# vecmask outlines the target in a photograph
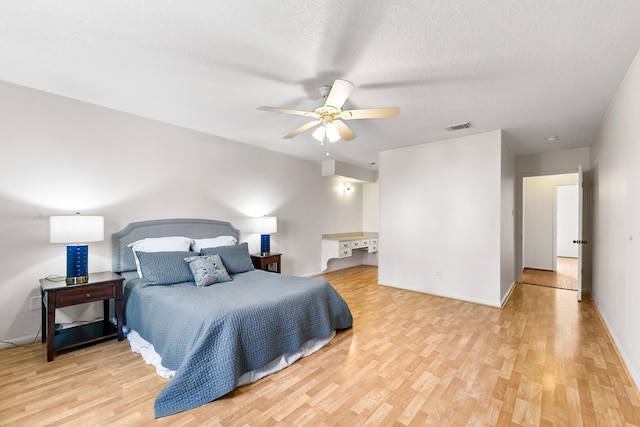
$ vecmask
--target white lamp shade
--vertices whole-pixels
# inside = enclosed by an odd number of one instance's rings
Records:
[[[84,243],[102,241],[104,240],[104,216],[99,216],[67,215],[69,216],[50,216],[50,243]]]
[[[272,234],[277,232],[277,218],[274,216],[263,216],[265,217],[254,218],[254,225],[253,232],[260,234]]]

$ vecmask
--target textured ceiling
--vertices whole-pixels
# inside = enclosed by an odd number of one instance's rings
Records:
[[[22,85],[316,161],[326,160],[324,149],[307,132],[289,141],[281,138],[307,121],[304,117],[257,111],[260,104],[307,110],[319,95],[318,88],[342,77],[357,85],[344,109],[398,106],[402,113],[395,119],[350,121],[349,125],[358,136],[354,141],[331,144],[331,158],[368,168],[382,150],[503,128],[510,147],[516,155],[590,146],[600,122],[640,45],[640,0],[547,0],[337,1],[309,0],[235,1],[113,0],[93,3],[85,0],[46,1],[34,0],[0,2],[0,80]],[[473,128],[448,133],[444,127],[470,120]],[[544,137],[558,134],[558,141],[550,143]]]

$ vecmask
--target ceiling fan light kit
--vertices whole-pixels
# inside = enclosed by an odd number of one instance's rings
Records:
[[[389,118],[398,116],[400,110],[398,107],[378,108],[374,109],[342,110],[344,104],[355,87],[353,83],[340,79],[336,79],[332,86],[323,86],[319,89],[322,98],[313,103],[313,111],[307,111],[275,107],[264,106],[258,107],[259,110],[283,113],[285,114],[300,115],[314,119],[314,120],[296,129],[283,137],[289,139],[318,126],[311,136],[325,145],[342,139],[348,141],[353,139],[357,136],[342,120],[370,119]]]
[[[324,123],[319,127],[312,133],[312,137],[324,144],[325,138],[331,143],[338,141],[340,139],[340,135],[336,127],[333,123],[329,122],[330,123]]]

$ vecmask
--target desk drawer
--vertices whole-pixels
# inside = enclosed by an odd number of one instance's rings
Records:
[[[63,290],[56,291],[56,307],[61,307],[85,303],[104,300],[110,298],[115,298],[115,288],[113,284],[109,285],[103,284],[105,285],[91,285],[77,286]]]
[[[352,249],[345,249],[341,248],[338,255],[338,258],[348,257],[352,256]]]
[[[367,241],[365,240],[355,240],[351,242],[352,248],[355,249],[359,248],[366,247],[367,243]]]
[[[351,241],[341,241],[340,240],[339,245],[340,250],[348,249],[351,248]]]

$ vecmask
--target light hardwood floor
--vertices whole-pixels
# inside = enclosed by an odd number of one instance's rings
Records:
[[[496,425],[630,426],[640,424],[640,399],[590,299],[577,304],[574,292],[543,287],[517,284],[505,308],[499,309],[385,287],[377,285],[377,268],[363,266],[326,274],[351,307],[354,317],[354,328],[339,333],[328,346],[279,373],[239,389],[200,408],[157,420],[153,418],[153,401],[166,382],[123,342],[112,341],[63,354],[47,364],[45,347],[39,343],[0,351],[0,425],[36,426],[41,425],[177,426],[222,425],[344,426],[379,425],[489,426]]]
[[[577,290],[578,266],[578,262],[577,258],[561,257],[557,257],[557,271],[543,270],[525,268],[517,281],[520,283],[539,285],[571,290]]]

